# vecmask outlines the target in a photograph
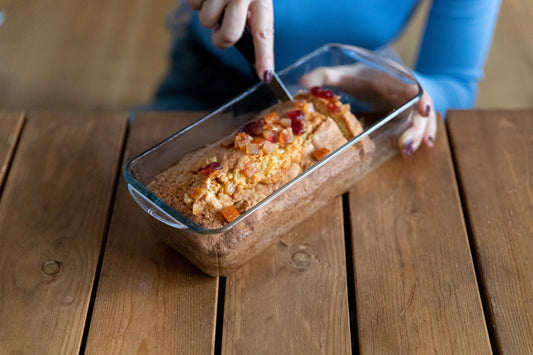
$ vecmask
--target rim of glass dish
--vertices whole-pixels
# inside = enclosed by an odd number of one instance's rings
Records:
[[[331,160],[358,142],[395,118],[419,101],[424,91],[408,67],[389,59],[376,56],[372,51],[353,46],[331,43],[323,46],[298,60],[278,73],[281,76],[295,67],[326,50],[334,48],[346,49],[356,53],[360,58],[354,58],[370,66],[380,68],[382,72],[383,67],[392,67],[403,76],[407,74],[411,75],[411,79],[418,89],[417,94],[397,108],[388,113],[381,119],[356,136],[298,175],[243,213],[239,217],[219,228],[211,229],[205,228],[194,222],[189,218],[172,208],[140,182],[130,173],[130,167],[139,159],[157,149],[176,137],[183,134],[209,118],[223,111],[239,100],[257,89],[263,83],[259,83],[253,86],[227,103],[173,134],[129,161],[123,166],[123,173],[126,183],[130,185],[177,221],[193,232],[206,235],[223,233],[228,231],[266,204],[275,199],[291,187],[326,164]]]

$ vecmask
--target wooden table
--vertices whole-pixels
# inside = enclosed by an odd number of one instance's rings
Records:
[[[129,128],[125,114],[7,113],[0,114],[1,197],[0,202],[0,353],[55,354],[80,352],[90,354],[132,353],[249,354],[437,353],[442,354],[533,353],[533,111],[457,111],[449,113],[446,130],[442,122],[434,149],[421,148],[410,160],[395,157],[289,234],[280,235],[277,243],[231,277],[211,279],[160,242],[148,226],[150,219],[130,198],[121,175],[122,163],[199,116],[189,113],[149,113],[140,115]]]

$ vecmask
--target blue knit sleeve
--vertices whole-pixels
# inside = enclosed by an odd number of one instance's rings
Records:
[[[474,106],[477,96],[478,84],[483,76],[483,68],[489,51],[498,14],[501,0],[434,0],[430,11],[415,70],[415,75],[425,89],[433,99],[436,110],[442,113],[451,108],[468,108]]]

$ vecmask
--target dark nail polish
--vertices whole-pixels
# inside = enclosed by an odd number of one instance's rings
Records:
[[[409,141],[404,144],[403,151],[404,156],[408,157],[412,155],[414,151],[413,150],[413,142],[411,141]]]
[[[268,84],[270,84],[272,80],[272,75],[273,77],[272,71],[269,69],[268,69],[263,72],[263,81]]]
[[[431,106],[428,104],[425,109],[426,116],[430,116],[429,115],[431,111]]]
[[[427,138],[429,144],[428,144],[431,148],[434,144],[435,138],[431,136]]]
[[[215,32],[219,30],[221,26],[221,25],[220,23],[216,23],[212,30]]]

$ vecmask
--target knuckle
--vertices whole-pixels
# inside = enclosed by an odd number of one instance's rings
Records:
[[[203,0],[187,0],[187,2],[192,9],[195,10],[200,10],[202,6],[203,2]]]
[[[215,26],[217,20],[205,12],[201,11],[200,10],[198,17],[199,20],[202,26],[209,28],[211,28]]]
[[[274,36],[274,29],[270,27],[266,28],[264,28],[259,30],[254,33],[254,39],[261,42],[266,42],[272,40]]]

